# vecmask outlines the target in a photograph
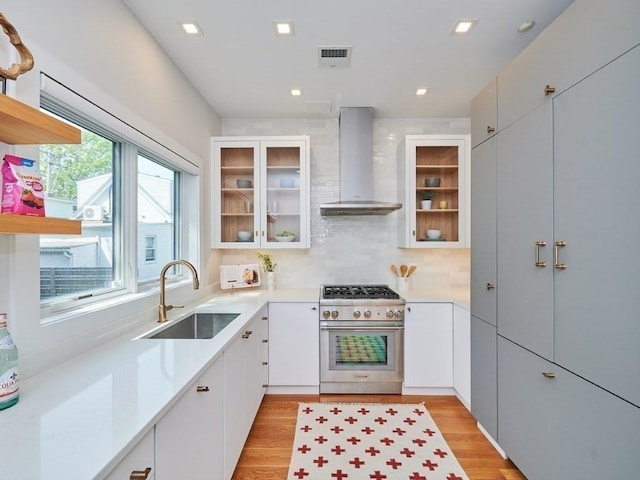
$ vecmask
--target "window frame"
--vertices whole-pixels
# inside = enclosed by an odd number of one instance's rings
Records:
[[[113,173],[114,196],[112,208],[114,271],[114,280],[121,282],[121,286],[89,292],[85,295],[53,298],[41,302],[41,321],[46,324],[46,317],[65,311],[72,313],[83,307],[128,294],[144,293],[159,287],[159,278],[139,282],[137,269],[138,263],[137,176],[139,155],[174,171],[174,257],[186,259],[198,267],[199,261],[199,240],[194,241],[190,236],[195,231],[199,239],[199,167],[195,164],[102,108],[42,73],[40,104],[42,109],[94,132],[117,144],[120,148],[113,148],[119,152],[114,156]],[[187,272],[179,271],[167,278],[167,284],[189,281]],[[185,187],[198,192],[197,196],[185,194]],[[188,226],[182,223],[185,219],[189,222]],[[144,264],[146,255],[140,259]]]

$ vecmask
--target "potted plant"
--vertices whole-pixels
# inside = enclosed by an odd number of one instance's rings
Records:
[[[275,274],[277,270],[278,264],[273,262],[270,254],[257,252],[257,256],[262,262],[262,266],[263,270],[267,275],[267,286],[269,290],[275,290]]]
[[[421,207],[424,211],[425,210],[431,209],[431,206],[432,200],[435,196],[437,192],[433,190],[426,190],[422,192],[422,196]]]

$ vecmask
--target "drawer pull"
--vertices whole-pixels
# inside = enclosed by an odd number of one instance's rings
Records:
[[[151,467],[147,467],[144,471],[132,471],[130,475],[130,480],[145,480],[148,478],[149,474],[152,470]]]
[[[264,366],[267,366],[268,364],[268,362],[264,361],[266,362],[262,362],[263,367]]]
[[[555,87],[551,87],[550,85],[546,85],[544,91],[545,95],[547,96],[552,94],[556,91]]]
[[[246,335],[250,335],[254,332],[250,330],[246,330],[245,333]]]
[[[542,375],[546,378],[550,379],[554,379],[556,376],[556,374],[552,372],[542,372]]]
[[[540,247],[545,247],[547,242],[543,241],[536,241],[535,244],[535,266],[541,268],[547,267],[546,266],[546,262],[540,261]]]
[[[262,343],[268,343],[268,339],[264,339],[263,338]]]
[[[210,390],[208,386],[202,385],[198,385],[196,390],[198,391],[196,392],[209,392]]]
[[[241,337],[244,339],[248,339],[249,337],[249,335],[245,334],[244,333]]]
[[[264,316],[263,315],[262,320],[268,320],[268,316]]]
[[[567,268],[567,266],[568,265],[559,263],[559,248],[567,246],[567,242],[563,241],[556,241],[554,244],[554,268],[556,269],[563,270]]]
[[[495,285],[491,284],[492,283],[487,283],[486,288],[487,290],[491,290],[495,289]]]
[[[495,127],[489,126],[487,126],[487,134],[491,134],[495,132]]]

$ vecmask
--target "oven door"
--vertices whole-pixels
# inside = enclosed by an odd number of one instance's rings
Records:
[[[403,375],[403,327],[401,322],[390,322],[384,325],[379,322],[321,322],[320,326],[321,376],[321,382],[401,382]]]

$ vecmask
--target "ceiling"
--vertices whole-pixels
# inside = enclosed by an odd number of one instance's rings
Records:
[[[566,8],[572,0],[296,0],[163,0],[123,0],[195,87],[222,118],[268,118],[337,117],[340,107],[373,106],[377,117],[413,118],[418,117],[469,117],[470,101],[478,91]],[[322,47],[348,46],[352,48],[349,68],[318,68],[318,49]],[[468,35],[449,34],[457,19],[478,19],[477,24]],[[295,36],[276,37],[273,21],[293,20]],[[198,22],[203,35],[187,37],[180,24],[185,21]],[[517,27],[526,20],[535,20],[535,27],[526,33],[517,33]],[[430,89],[425,97],[414,95],[419,86]],[[303,94],[297,98],[290,95],[291,88],[300,88]]]

